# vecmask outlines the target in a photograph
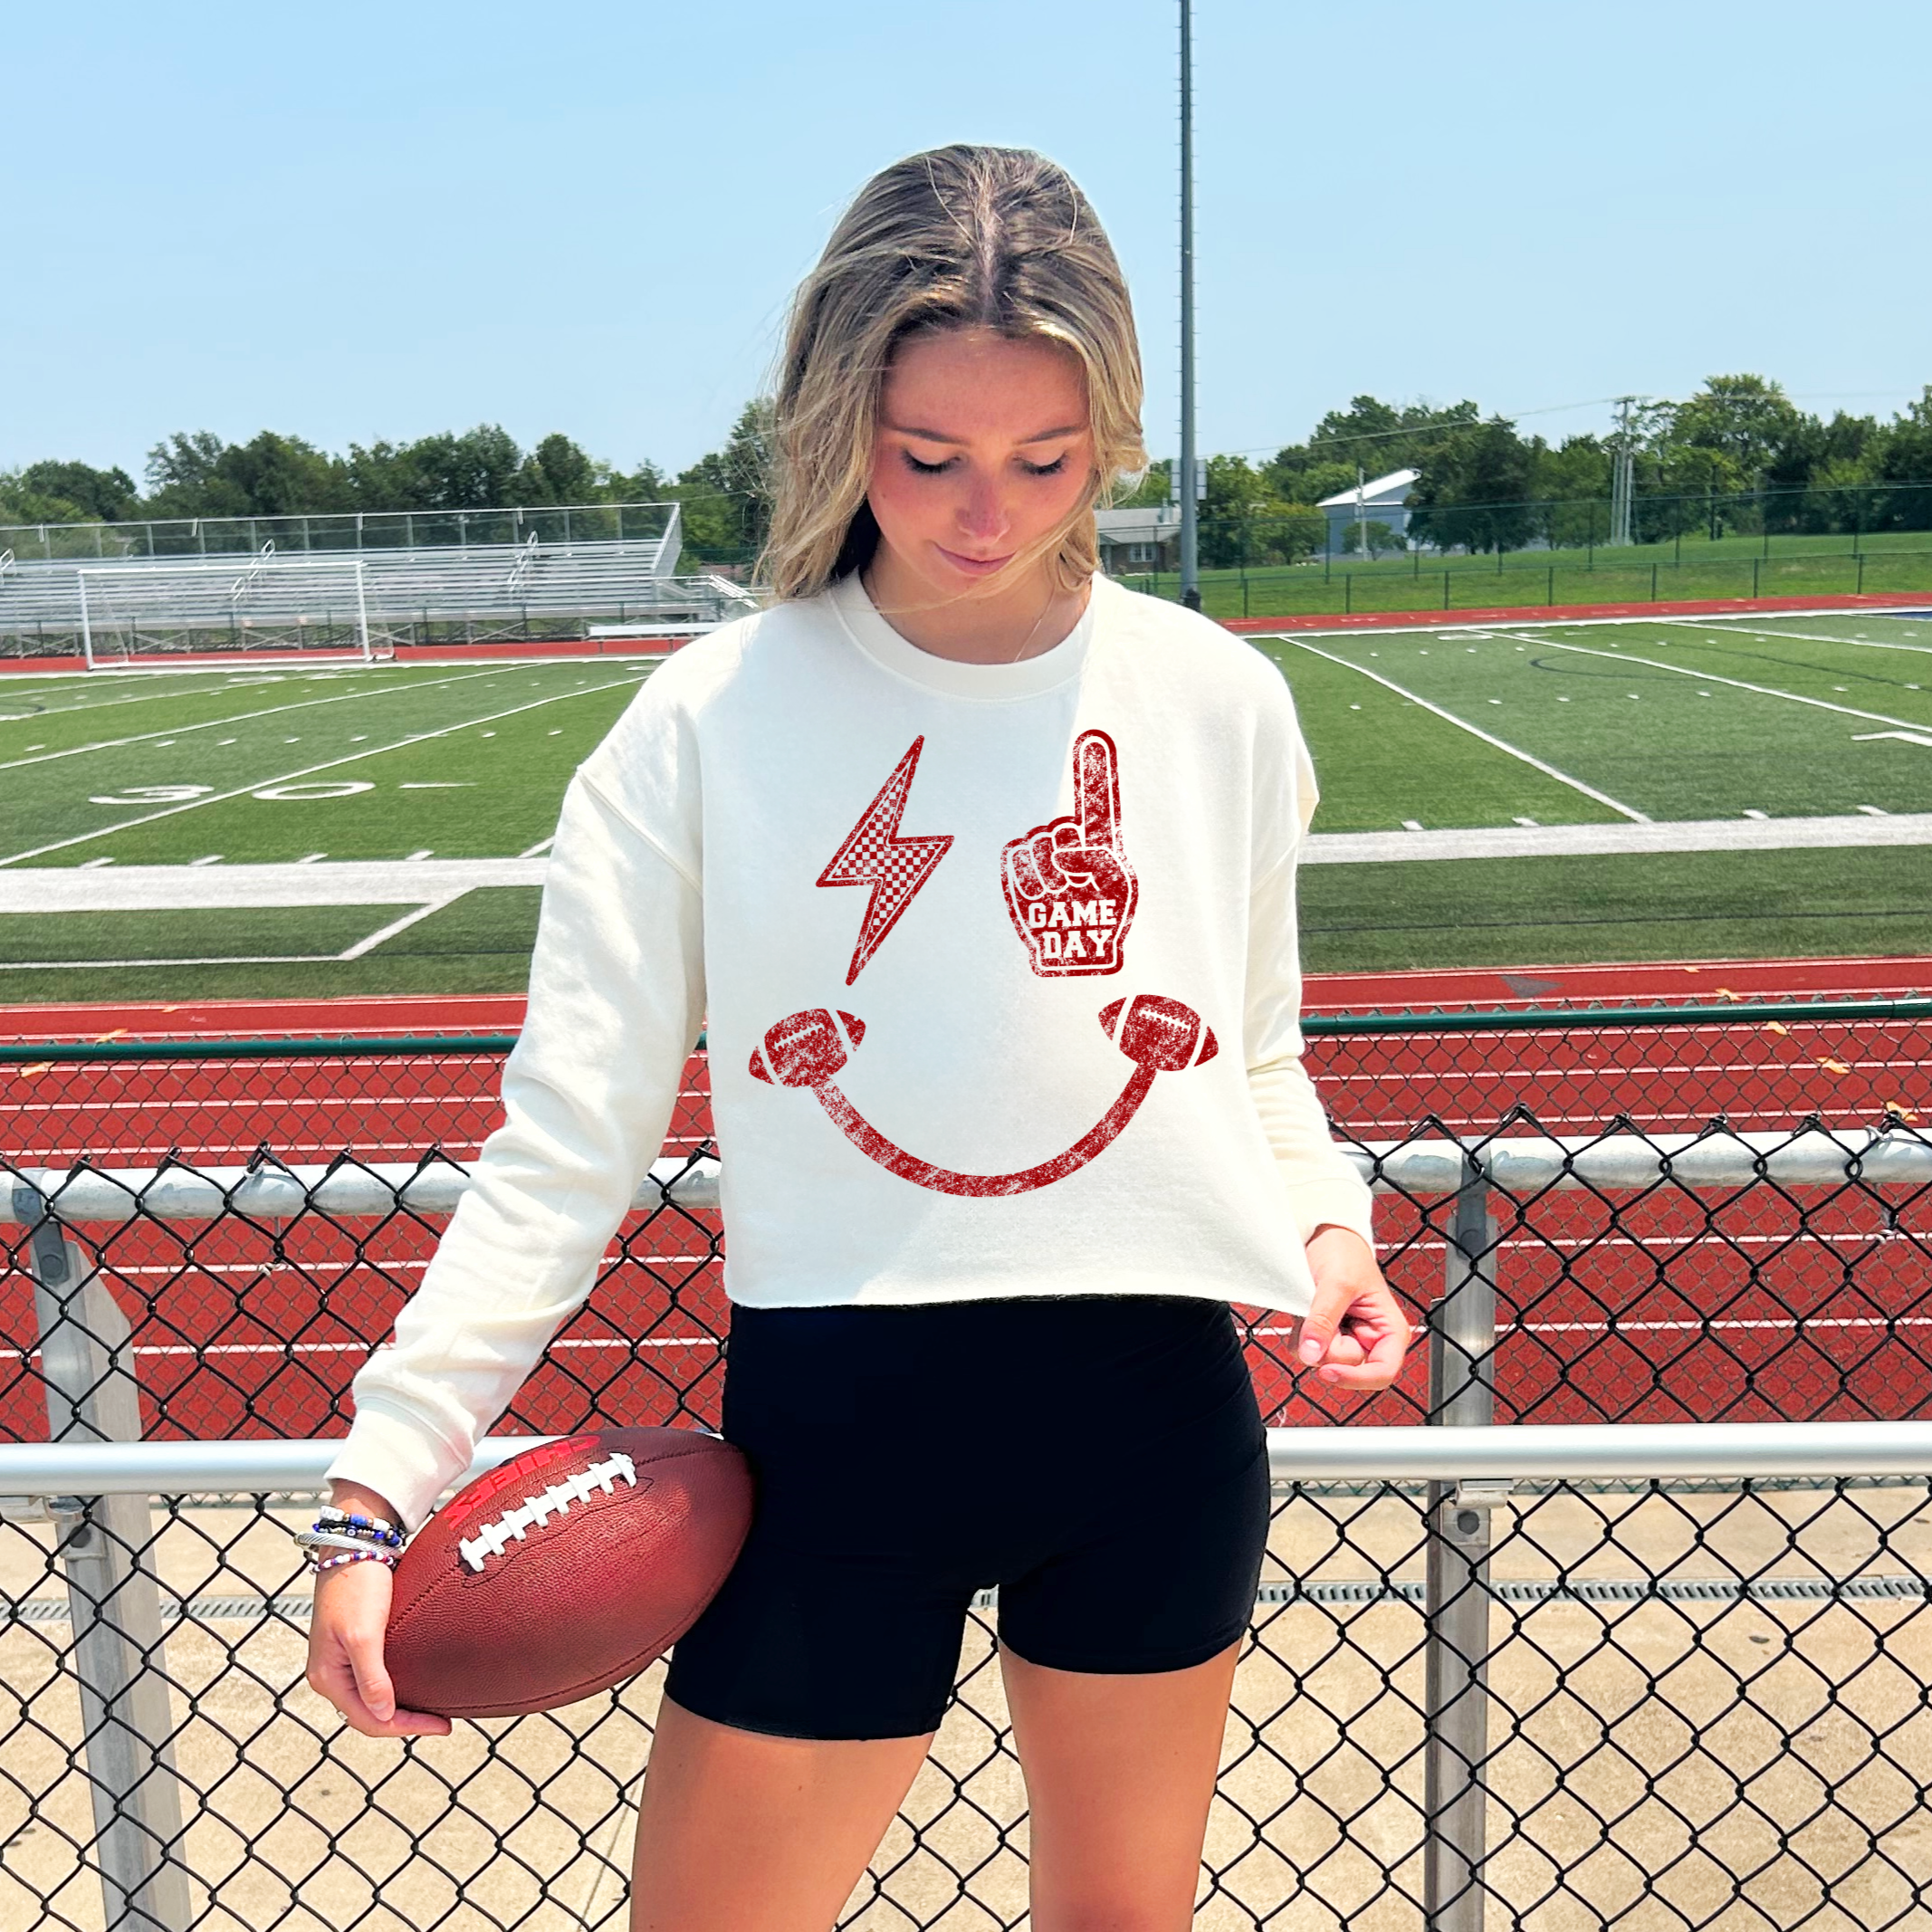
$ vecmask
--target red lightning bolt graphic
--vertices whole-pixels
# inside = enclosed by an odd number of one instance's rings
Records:
[[[815,883],[820,887],[869,885],[872,890],[846,977],[846,985],[851,985],[954,842],[951,834],[901,837],[897,836],[923,743],[923,735],[913,743]]]

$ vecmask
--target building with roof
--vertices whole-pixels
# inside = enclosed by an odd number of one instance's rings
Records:
[[[1101,569],[1111,576],[1178,569],[1181,513],[1178,504],[1167,504],[1098,510],[1095,514]]]
[[[1417,469],[1405,467],[1321,500],[1316,506],[1327,520],[1327,550],[1333,554],[1343,554],[1349,547],[1349,526],[1358,523],[1380,522],[1402,542],[1407,543],[1411,514],[1408,505],[1411,493],[1421,473]]]

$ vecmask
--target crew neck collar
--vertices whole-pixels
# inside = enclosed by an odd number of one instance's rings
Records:
[[[859,572],[854,571],[835,584],[827,594],[833,609],[861,652],[885,669],[913,683],[952,697],[987,702],[1004,702],[1031,697],[1059,687],[1078,674],[1090,646],[1096,607],[1114,588],[1096,573],[1085,610],[1068,635],[1049,650],[1013,664],[980,665],[945,658],[922,649],[903,636],[879,614],[864,588]]]

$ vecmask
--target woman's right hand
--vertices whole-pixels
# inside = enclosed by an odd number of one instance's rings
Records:
[[[380,1737],[447,1735],[453,1726],[445,1717],[397,1709],[392,1685],[384,1662],[385,1638],[392,1594],[392,1573],[388,1564],[371,1561],[349,1564],[316,1575],[311,1626],[307,1682],[341,1713],[350,1726],[364,1735]],[[339,1507],[371,1506],[357,1499],[345,1499],[338,1493]],[[376,1506],[375,1514],[389,1516],[387,1507]]]

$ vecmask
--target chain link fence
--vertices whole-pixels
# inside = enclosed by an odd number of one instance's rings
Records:
[[[1851,1006],[1312,1019],[1309,1058],[1344,1138],[1377,1186],[1383,1265],[1430,1332],[1398,1387],[1367,1401],[1296,1384],[1278,1321],[1252,1325],[1249,1359],[1277,1437],[1278,1492],[1268,1567],[1240,1670],[1202,1879],[1201,1924],[1291,1927],[1602,1924],[1891,1927],[1926,1916],[1932,1423],[1875,1452],[1887,1426],[1927,1415],[1932,1138],[1923,1119],[1932,1000]],[[661,1681],[656,1670],[601,1699],[401,1746],[349,1735],[301,1684],[306,1579],[282,1531],[303,1516],[317,1472],[234,1478],[221,1457],[293,1455],[345,1426],[347,1381],[415,1282],[492,1120],[503,1038],[5,1048],[0,1064],[0,1925],[88,1928],[571,1927],[621,1923],[628,1822]],[[500,1425],[510,1438],[613,1421],[714,1424],[727,1318],[703,1056],[697,1057],[667,1145],[593,1293]],[[993,1658],[996,1603],[977,1612],[942,1738],[847,1914],[865,1927],[1013,1926],[1025,1917],[1025,1806]],[[138,1443],[121,1488],[31,1473],[43,1447]],[[1708,1424],[1799,1422],[1725,1458]],[[1367,1445],[1420,1439],[1399,1468]]]

